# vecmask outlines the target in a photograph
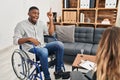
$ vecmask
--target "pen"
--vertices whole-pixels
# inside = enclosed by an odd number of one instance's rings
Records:
[[[93,66],[89,64],[90,67],[93,68]]]

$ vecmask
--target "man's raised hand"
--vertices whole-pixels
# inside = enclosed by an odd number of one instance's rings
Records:
[[[49,12],[47,12],[47,15],[50,20],[53,20],[53,16],[52,9],[51,7]]]

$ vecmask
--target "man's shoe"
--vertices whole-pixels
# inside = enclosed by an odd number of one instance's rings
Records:
[[[70,76],[70,72],[66,72],[60,71],[58,72],[54,72],[55,78],[56,79],[60,79],[60,78],[64,79],[68,79]]]
[[[63,71],[58,71],[60,72],[54,72],[55,79],[60,79],[62,76]]]
[[[50,78],[48,79],[44,79],[47,80],[52,80]]]
[[[62,79],[69,79],[70,77],[70,72],[63,72],[62,75]]]

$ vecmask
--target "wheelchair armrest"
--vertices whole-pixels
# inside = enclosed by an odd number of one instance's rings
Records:
[[[19,45],[19,49],[22,50],[22,45]]]
[[[23,44],[19,45],[19,49],[22,50],[24,49],[22,49],[22,45]],[[35,45],[31,42],[24,42],[32,45]]]
[[[52,42],[57,40],[55,36],[45,35],[44,36],[44,41],[47,43]]]

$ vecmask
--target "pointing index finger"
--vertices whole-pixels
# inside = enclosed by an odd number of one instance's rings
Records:
[[[52,8],[50,8],[50,12],[52,12]]]

